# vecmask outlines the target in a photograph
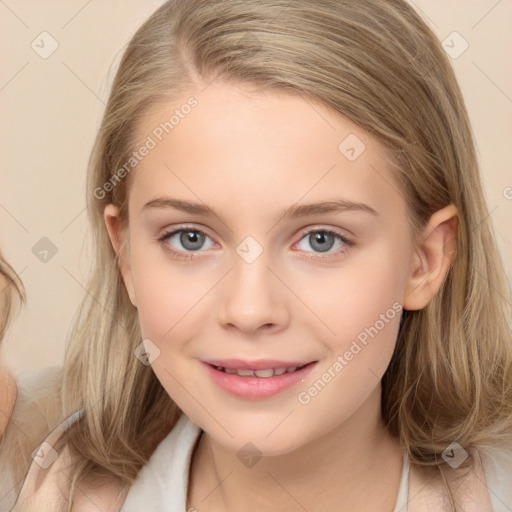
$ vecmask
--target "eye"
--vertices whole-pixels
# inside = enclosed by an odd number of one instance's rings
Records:
[[[182,227],[165,233],[158,240],[166,251],[170,253],[175,257],[182,259],[193,259],[195,253],[204,249],[205,239],[212,240],[202,229]],[[326,229],[315,229],[306,232],[297,244],[302,251],[309,252],[304,246],[306,244],[311,246],[317,255],[309,258],[316,259],[320,259],[345,253],[354,243],[342,235],[334,231]],[[338,251],[328,252],[336,245],[336,241],[338,246]],[[213,247],[216,244],[212,242],[206,249]],[[322,253],[328,253],[328,256],[323,256]]]
[[[340,254],[345,252],[350,247],[354,245],[351,241],[344,236],[334,231],[325,229],[317,229],[306,232],[297,245],[298,245],[300,250],[305,250],[306,252],[310,252],[303,246],[308,245],[313,248],[315,252],[322,253],[326,253],[332,249],[336,245],[336,241],[338,241],[337,248],[342,250],[332,252],[335,254]],[[315,256],[315,258],[321,259],[328,256]],[[300,245],[302,242],[302,248]]]
[[[200,230],[195,228],[180,228],[166,233],[157,240],[162,243],[164,249],[170,252],[175,256],[185,259],[192,259],[193,254],[195,252],[200,251],[205,242],[205,239],[211,239],[207,234]],[[188,251],[192,254],[187,254]]]

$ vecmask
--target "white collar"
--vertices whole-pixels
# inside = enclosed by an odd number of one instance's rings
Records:
[[[149,509],[153,512],[184,512],[186,508],[186,502],[188,486],[188,479],[192,453],[195,442],[202,430],[187,416],[183,413],[172,430],[156,448],[147,465],[143,467],[129,491],[126,499],[120,512],[138,512]],[[394,512],[407,512],[409,477],[409,461],[404,452],[402,473]]]

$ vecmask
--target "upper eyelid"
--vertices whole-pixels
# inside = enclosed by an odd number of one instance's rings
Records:
[[[165,230],[158,238],[159,240],[173,236],[178,233],[182,231],[194,231],[199,232],[207,236],[213,240],[213,238],[206,229],[193,226],[183,225],[185,226],[178,226],[178,227]]]
[[[330,232],[336,236],[340,237],[341,239],[345,239],[350,243],[355,245],[351,237],[338,232],[339,228],[327,227],[329,226],[316,225],[316,227],[309,227],[301,229],[299,233],[299,241],[305,236],[313,232]],[[194,231],[199,232],[207,236],[216,243],[213,237],[209,235],[206,229],[190,225],[183,225],[165,231],[162,235],[158,237],[158,240],[164,240],[173,236],[182,231]],[[201,253],[205,251],[197,251]]]

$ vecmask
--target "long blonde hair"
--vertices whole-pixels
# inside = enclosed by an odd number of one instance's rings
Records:
[[[181,413],[148,366],[144,366],[132,353],[142,340],[136,310],[129,301],[103,220],[103,209],[111,202],[120,208],[126,228],[128,177],[108,189],[103,184],[113,180],[134,149],[136,128],[148,111],[168,103],[175,95],[194,90],[216,78],[235,83],[250,84],[260,90],[283,91],[319,101],[358,125],[389,148],[410,216],[410,228],[416,240],[433,212],[453,203],[460,215],[456,257],[441,289],[422,311],[404,311],[394,355],[383,379],[382,414],[390,430],[399,437],[413,464],[438,466],[445,461],[439,455],[454,440],[467,449],[474,446],[490,445],[506,438],[512,430],[512,338],[506,281],[483,194],[472,132],[463,98],[453,70],[437,38],[405,0],[171,0],[162,5],[139,29],[127,47],[118,70],[89,163],[87,202],[96,248],[95,267],[81,309],[71,334],[64,365],[63,396],[66,415],[83,407],[85,415],[68,434],[68,442],[79,457],[72,488],[89,469],[106,471],[130,485],[157,445],[173,427]]]

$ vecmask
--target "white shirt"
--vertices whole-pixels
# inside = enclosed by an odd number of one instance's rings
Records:
[[[143,467],[134,483],[130,489],[121,512],[139,512],[143,510],[150,510],[154,512],[186,512],[186,499],[188,487],[188,479],[192,450],[201,430],[189,417],[183,414],[179,419],[174,428],[158,446],[152,455],[147,465]],[[409,468],[408,459],[404,454],[404,460],[397,501],[393,512],[407,512]]]
[[[147,463],[141,470],[129,491],[120,512],[137,512],[148,510],[152,512],[186,512],[186,499],[188,487],[188,478],[193,447],[202,430],[190,418],[183,413],[170,433],[160,442]],[[503,448],[479,448],[478,453],[481,459],[485,476],[485,484],[493,509],[480,507],[480,496],[473,500],[470,489],[463,488],[463,492],[470,497],[470,505],[462,509],[466,512],[512,512],[512,447]],[[416,511],[418,502],[423,498],[415,493],[409,496],[409,461],[404,453],[403,467],[394,512],[406,512],[411,508]],[[77,411],[57,427],[45,440],[50,444],[54,443],[66,429],[79,417],[83,411]],[[22,489],[30,496],[32,487],[38,476],[38,468],[33,461]],[[56,512],[51,505],[45,508],[39,500],[38,511]],[[445,512],[445,509],[436,508],[434,512]],[[15,509],[25,512],[26,508]],[[419,510],[425,510],[420,504]]]

